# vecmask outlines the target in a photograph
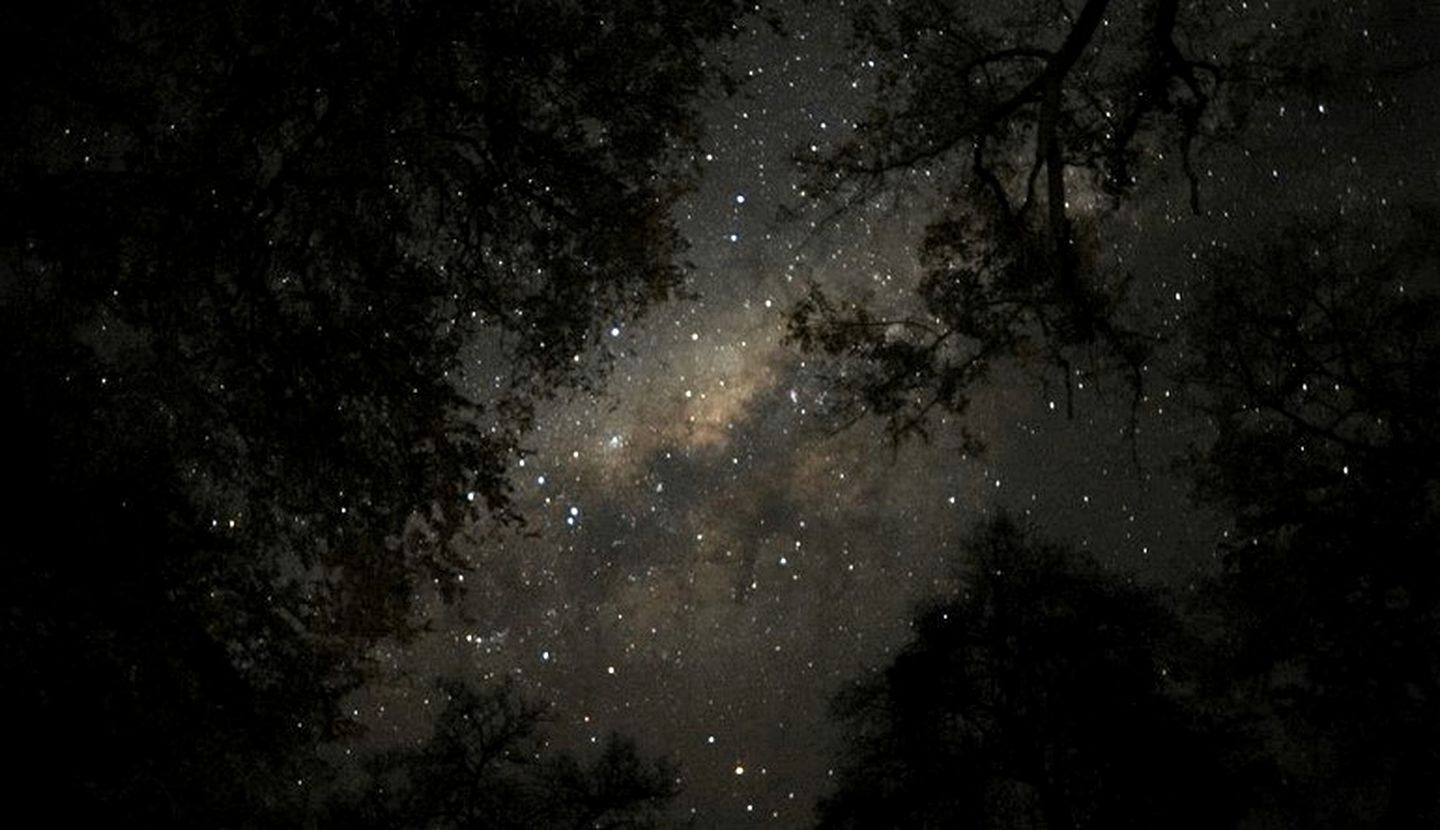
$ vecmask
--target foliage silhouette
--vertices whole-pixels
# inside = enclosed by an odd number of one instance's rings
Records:
[[[1087,0],[1074,9],[1041,0],[982,9],[967,3],[904,0],[856,4],[854,58],[877,68],[875,108],[850,138],[830,151],[800,151],[796,160],[813,171],[802,196],[842,211],[907,187],[924,190],[935,208],[918,254],[923,273],[914,303],[893,310],[875,299],[836,299],[817,287],[790,310],[790,339],[806,351],[829,355],[841,422],[872,414],[884,419],[893,441],[926,433],[933,415],[966,412],[972,392],[999,363],[1012,362],[1059,373],[1073,414],[1072,388],[1080,374],[1119,376],[1138,399],[1144,367],[1163,331],[1129,298],[1133,276],[1101,258],[1096,232],[1110,210],[1179,169],[1198,213],[1203,152],[1240,134],[1258,97],[1323,80],[1305,70],[1295,46],[1325,28],[1330,12],[1318,8],[1283,38],[1208,4],[1160,0],[1124,4]]]
[[[1216,827],[1234,819],[1235,805],[1226,800],[1223,733],[1181,702],[1186,664],[1179,625],[1149,596],[1069,549],[1036,539],[1004,516],[978,525],[965,547],[967,557],[958,595],[935,603],[916,618],[914,638],[882,672],[838,697],[837,710],[848,735],[836,791],[820,804],[820,827]]]
[[[364,792],[336,803],[331,816],[335,826],[404,828],[644,828],[656,826],[677,790],[675,771],[665,762],[641,759],[632,742],[611,733],[597,756],[586,764],[572,755],[547,750],[542,731],[545,709],[526,703],[510,682],[486,689],[475,689],[458,680],[446,679],[439,684],[445,701],[429,741],[417,748],[390,752],[370,759]]]
[[[1440,250],[1433,238],[1435,207],[1418,206],[1374,222],[1303,223],[1249,255],[1236,251],[1213,254],[1191,323],[1189,387],[1218,430],[1216,440],[1191,458],[1202,495],[1228,508],[1237,517],[1222,579],[1203,600],[1226,611],[1230,671],[1255,715],[1263,756],[1271,760],[1269,810],[1299,825],[1434,826],[1440,819],[1432,784],[1440,775],[1440,594],[1430,573],[1440,542],[1440,399],[1433,380],[1440,372]]]
[[[1030,541],[1005,518],[981,527],[969,545],[960,597],[939,602],[918,620],[916,639],[879,675],[841,698],[838,711],[852,735],[836,793],[821,805],[821,826],[1310,826],[1411,827],[1440,823],[1433,783],[1440,774],[1440,594],[1429,572],[1440,541],[1440,451],[1436,378],[1440,373],[1440,248],[1434,242],[1435,208],[1427,205],[1336,223],[1301,221],[1252,248],[1218,248],[1204,260],[1185,334],[1187,403],[1214,426],[1214,439],[1194,448],[1186,464],[1201,498],[1224,509],[1234,520],[1217,552],[1224,568],[1173,616],[1151,597],[1056,546]]]
[[[676,287],[681,249],[668,209],[692,177],[687,155],[698,133],[695,99],[715,77],[700,53],[704,42],[729,34],[735,2],[319,3],[92,4],[59,0],[9,12],[0,37],[0,93],[8,112],[0,122],[0,337],[8,415],[2,497],[14,517],[2,573],[7,710],[28,713],[16,750],[28,760],[19,791],[56,794],[60,810],[190,826],[281,825],[294,822],[317,772],[305,749],[346,729],[333,703],[358,680],[367,643],[410,630],[409,607],[421,585],[452,591],[464,562],[450,541],[485,514],[512,520],[505,474],[539,400],[594,381],[605,362],[594,348],[601,330],[636,315]]]

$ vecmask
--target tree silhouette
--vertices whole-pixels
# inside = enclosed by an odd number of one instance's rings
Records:
[[[599,756],[586,764],[569,755],[560,755],[548,768],[545,775],[547,786],[552,796],[548,820],[550,826],[580,828],[630,828],[641,830],[663,825],[664,810],[680,791],[675,767],[663,761],[653,761],[642,758],[632,740],[612,732],[608,734]]]
[[[842,417],[881,416],[895,439],[925,433],[928,417],[940,411],[964,413],[972,390],[1002,361],[1058,368],[1068,394],[1079,370],[1120,375],[1138,393],[1143,365],[1157,343],[1155,326],[1126,305],[1131,276],[1099,261],[1095,230],[1109,208],[1177,168],[1188,184],[1191,206],[1199,212],[1201,179],[1196,160],[1205,149],[1238,133],[1257,95],[1312,78],[1276,56],[1283,46],[1272,32],[1262,37],[1218,8],[1169,0],[1121,4],[1100,0],[1058,4],[1036,0],[983,11],[964,2],[860,2],[854,14],[855,59],[875,67],[878,87],[873,112],[834,151],[800,151],[797,160],[814,172],[802,194],[840,210],[870,201],[886,190],[919,187],[937,206],[918,253],[923,273],[914,312],[881,310],[870,302],[837,300],[816,287],[790,314],[790,336],[801,348],[839,359],[832,380],[843,395]],[[1325,13],[1294,26],[1304,32],[1323,25]]]
[[[569,754],[550,751],[541,731],[546,709],[525,702],[511,682],[480,690],[453,678],[440,681],[440,691],[446,701],[436,720],[432,737],[418,748],[388,752],[370,759],[364,790],[335,804],[331,822],[346,827],[427,828],[645,828],[655,826],[677,791],[675,771],[666,763],[641,758],[632,742],[611,733],[598,754],[588,764]]]
[[[968,542],[959,593],[926,609],[916,620],[914,638],[881,673],[839,697],[836,710],[847,732],[847,749],[839,769],[837,791],[820,804],[820,827],[1035,827],[1222,826],[1236,817],[1221,770],[1223,744],[1198,713],[1181,704],[1187,666],[1176,622],[1149,597],[1071,550],[1033,538],[1006,517],[980,524]]]
[[[1271,810],[1295,824],[1362,826],[1433,826],[1440,818],[1432,784],[1440,775],[1440,595],[1429,573],[1440,539],[1440,446],[1436,440],[1440,402],[1433,380],[1440,371],[1440,250],[1433,239],[1434,207],[1395,211],[1385,221],[1300,224],[1255,252],[1215,253],[1208,264],[1192,326],[1190,387],[1217,428],[1217,438],[1192,459],[1202,493],[1237,517],[1223,580],[1206,599],[1223,607],[1230,622],[1231,670],[1260,717],[1262,752],[1272,760]]]
[[[730,2],[453,4],[90,4],[62,0],[8,13],[0,38],[3,156],[0,160],[0,338],[8,406],[3,500],[12,512],[3,575],[6,709],[30,713],[18,743],[28,771],[21,792],[59,792],[61,809],[149,817],[158,825],[276,824],[304,803],[312,770],[301,749],[343,730],[333,702],[354,685],[367,642],[405,632],[417,585],[452,589],[463,563],[450,541],[481,515],[511,518],[505,473],[539,399],[593,382],[605,361],[593,348],[600,331],[637,315],[677,285],[681,244],[668,209],[691,178],[686,158],[698,130],[693,100],[714,77],[699,53],[703,42],[727,34],[739,6]]]

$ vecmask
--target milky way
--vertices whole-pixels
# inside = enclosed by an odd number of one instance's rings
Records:
[[[484,677],[516,676],[530,693],[554,704],[553,741],[581,746],[613,729],[636,736],[644,750],[679,761],[686,786],[676,806],[708,827],[740,826],[748,820],[803,825],[823,789],[836,736],[826,717],[827,700],[849,679],[880,663],[904,639],[914,602],[947,588],[959,536],[975,519],[1003,505],[1088,548],[1106,565],[1179,592],[1207,568],[1219,521],[1188,505],[1185,482],[1169,466],[1181,448],[1206,437],[1205,423],[1183,414],[1162,379],[1146,391],[1136,443],[1124,440],[1128,410],[1110,389],[1080,387],[1073,421],[1039,377],[1022,370],[1002,373],[966,417],[989,448],[979,457],[963,456],[952,425],[937,428],[930,442],[891,448],[877,424],[863,422],[836,434],[826,427],[826,388],[811,364],[783,341],[785,312],[811,280],[842,291],[902,303],[918,277],[912,248],[924,221],[923,192],[882,200],[817,226],[820,207],[782,220],[780,206],[802,206],[792,152],[837,140],[863,111],[869,67],[843,51],[844,21],[816,3],[795,11],[783,36],[754,21],[727,50],[731,67],[748,82],[736,96],[712,102],[704,182],[677,217],[692,242],[691,298],[663,306],[639,323],[613,327],[606,342],[614,361],[605,389],[553,405],[530,438],[531,452],[512,471],[526,527],[487,535],[469,549],[468,597],[458,609],[436,609],[435,631],[411,647],[383,649],[391,671],[356,703],[378,734],[407,738],[423,724],[432,676],[449,671]],[[1178,182],[1155,182],[1146,198],[1105,220],[1106,256],[1141,274],[1156,304],[1183,304],[1196,250],[1239,238],[1267,210],[1364,210],[1436,184],[1435,142],[1397,152],[1434,117],[1401,94],[1354,90],[1347,99],[1281,106],[1260,116],[1250,144],[1218,151],[1205,162],[1205,211],[1192,218]],[[1343,34],[1349,49],[1396,48],[1362,7]],[[1261,24],[1279,12],[1248,8],[1236,16]]]

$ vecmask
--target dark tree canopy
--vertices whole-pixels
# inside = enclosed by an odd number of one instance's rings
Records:
[[[1257,93],[1294,74],[1267,56],[1275,40],[1225,26],[1225,11],[1210,4],[1166,0],[1002,3],[987,13],[967,2],[861,2],[854,14],[854,58],[877,65],[878,87],[873,111],[850,139],[828,154],[801,151],[797,161],[815,171],[805,195],[842,208],[870,200],[882,191],[918,185],[938,206],[918,254],[923,271],[915,311],[890,313],[815,291],[791,311],[791,337],[804,349],[838,358],[837,382],[856,414],[885,417],[893,438],[925,432],[928,417],[938,411],[965,412],[972,391],[999,362],[1014,361],[1058,370],[1068,391],[1078,369],[1119,374],[1134,388],[1159,334],[1125,307],[1130,275],[1099,261],[1095,233],[1106,212],[1140,190],[1178,172],[1186,181],[1192,206],[1199,211],[1198,156],[1239,130]]]
[[[390,752],[368,760],[368,778],[357,792],[335,802],[330,818],[337,826],[388,828],[513,828],[517,830],[544,830],[548,828],[649,828],[657,825],[678,789],[677,773],[667,762],[642,759],[631,741],[611,733],[594,757],[587,760],[548,749],[543,732],[546,709],[525,702],[510,682],[480,690],[457,679],[444,679],[438,686],[444,702],[429,740],[417,748]]]
[[[1420,499],[1436,469],[1437,443],[1435,420],[1440,411],[1440,391],[1432,380],[1440,370],[1440,328],[1435,325],[1440,297],[1440,248],[1431,232],[1440,216],[1436,205],[1413,205],[1377,218],[1325,222],[1299,219],[1259,245],[1212,250],[1203,260],[1195,310],[1187,319],[1186,352],[1193,358],[1183,374],[1196,406],[1213,420],[1220,438],[1199,465],[1204,493],[1225,502],[1251,533],[1270,532],[1284,523],[1317,515],[1341,498],[1366,493],[1411,493]]]
[[[1247,248],[1216,248],[1202,263],[1185,335],[1187,400],[1215,429],[1186,462],[1202,499],[1223,509],[1233,520],[1216,552],[1224,567],[1173,613],[1149,594],[1062,548],[1029,539],[1005,519],[983,526],[965,548],[960,594],[939,601],[917,619],[915,639],[878,676],[839,698],[838,714],[849,735],[835,793],[821,806],[821,827],[878,827],[1281,826],[1428,827],[1440,820],[1433,783],[1440,774],[1440,594],[1431,572],[1440,543],[1440,407],[1433,378],[1440,377],[1440,263],[1434,206],[1419,206],[1370,221],[1294,221],[1287,232]]]
[[[676,287],[682,243],[668,221],[671,203],[692,178],[687,155],[697,136],[696,98],[714,78],[700,52],[706,42],[730,33],[735,2],[303,3],[95,4],[60,1],[9,11],[1,31],[0,336],[8,401],[3,495],[13,517],[3,574],[7,711],[31,713],[20,743],[36,782],[52,782],[71,809],[110,809],[195,826],[261,818],[308,776],[275,756],[337,733],[334,699],[355,684],[358,656],[374,637],[403,633],[418,584],[452,585],[461,565],[449,540],[476,517],[509,515],[505,470],[540,398],[592,381],[602,360],[586,359],[602,329],[635,316]]]
[[[1433,826],[1440,818],[1432,784],[1440,774],[1440,595],[1432,575],[1440,540],[1440,401],[1434,381],[1440,374],[1440,253],[1434,238],[1435,209],[1431,206],[1396,212],[1385,222],[1303,223],[1252,253],[1218,251],[1208,262],[1188,340],[1195,358],[1187,381],[1217,428],[1216,440],[1191,460],[1202,494],[1236,516],[1223,579],[1204,600],[1225,611],[1232,674],[1250,688],[1268,729],[1262,737],[1276,782],[1271,809],[1311,826]]]
[[[835,793],[820,804],[821,828],[1000,827],[1217,827],[1235,819],[1223,792],[1219,749],[1172,692],[1184,680],[1177,625],[1149,596],[1071,550],[1034,538],[1005,517],[980,525],[965,547],[966,562],[957,596],[936,602],[915,620],[915,637],[881,673],[838,698],[838,713],[848,737]]]

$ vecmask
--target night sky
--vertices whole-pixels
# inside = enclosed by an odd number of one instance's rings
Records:
[[[989,446],[981,457],[963,455],[954,425],[937,420],[930,441],[892,446],[876,421],[834,432],[825,416],[828,390],[814,362],[784,342],[785,314],[812,281],[836,293],[904,307],[919,275],[914,248],[928,216],[924,177],[835,218],[799,194],[795,152],[832,147],[864,112],[875,67],[847,51],[843,3],[782,6],[783,34],[752,17],[720,56],[744,82],[737,94],[708,103],[703,182],[675,217],[691,245],[690,297],[656,308],[636,325],[615,324],[604,344],[614,359],[604,388],[548,404],[512,471],[523,529],[478,528],[462,603],[451,608],[422,596],[434,630],[411,645],[378,647],[382,675],[352,702],[373,743],[413,741],[425,731],[435,675],[514,676],[531,696],[555,704],[548,735],[558,747],[583,746],[614,729],[634,736],[643,750],[680,763],[685,787],[674,808],[706,827],[805,825],[825,787],[838,733],[827,717],[828,700],[848,681],[881,664],[906,637],[915,602],[950,586],[960,536],[976,519],[1006,508],[1087,549],[1106,567],[1179,595],[1216,566],[1211,556],[1226,522],[1190,503],[1187,480],[1173,469],[1180,452],[1210,435],[1166,381],[1167,354],[1155,361],[1134,442],[1127,442],[1125,390],[1082,381],[1069,419],[1058,390],[1037,372],[1005,369],[977,398],[966,422]],[[1135,272],[1154,307],[1182,312],[1200,251],[1254,240],[1285,213],[1332,216],[1381,212],[1440,186],[1440,136],[1433,65],[1388,77],[1380,70],[1421,59],[1440,37],[1433,15],[1402,3],[1341,3],[1318,50],[1331,50],[1337,71],[1390,79],[1341,85],[1332,97],[1262,101],[1241,141],[1200,156],[1202,215],[1191,215],[1183,179],[1153,180],[1100,221],[1105,257]],[[1216,4],[1238,31],[1292,24],[1286,3]]]
[[[0,145],[0,387],[8,391],[0,492],[10,526],[0,561],[0,707],[14,719],[17,807],[153,826],[598,826],[660,808],[672,764],[679,791],[660,826],[711,828],[976,821],[1060,827],[1227,816],[1251,824],[1406,826],[1440,816],[1440,586],[1424,573],[1440,539],[1436,310],[1440,302],[1440,4],[1404,0],[868,1],[870,7],[964,10],[972,29],[921,27],[919,55],[857,45],[856,1],[782,0],[738,6],[705,1],[301,4],[277,17],[266,3],[136,6],[59,0],[0,21]],[[896,388],[951,396],[903,441],[879,414],[849,419],[842,374],[860,386],[875,354],[907,367]],[[837,338],[814,337],[821,294],[862,320]],[[891,158],[905,158],[876,189],[827,171]],[[991,346],[981,384],[946,391]],[[529,702],[547,713],[533,745]],[[1067,60],[1070,36],[1093,53]]]

